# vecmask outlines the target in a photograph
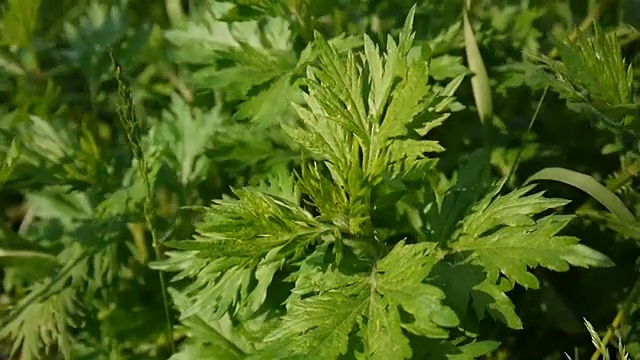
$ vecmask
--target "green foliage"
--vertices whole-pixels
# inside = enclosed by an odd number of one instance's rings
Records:
[[[0,6],[0,155],[0,278],[0,355],[15,359],[559,359],[572,352],[575,358],[632,358],[640,356],[638,256],[640,197],[636,184],[640,168],[638,113],[638,54],[637,4],[622,2],[582,5],[567,1],[460,2],[259,0],[225,1],[11,0]]]
[[[439,91],[427,85],[424,76],[428,71],[428,51],[421,51],[417,58],[410,60],[407,53],[411,47],[413,14],[409,14],[398,43],[389,38],[386,53],[381,57],[370,39],[365,36],[363,58],[351,52],[343,56],[320,38],[319,65],[308,68],[304,96],[307,107],[296,106],[304,128],[287,127],[287,132],[312,156],[299,179],[302,193],[311,198],[309,203],[319,214],[314,216],[302,206],[298,197],[285,198],[245,190],[234,192],[238,200],[222,200],[205,210],[205,220],[197,226],[200,235],[194,241],[179,241],[168,245],[187,252],[170,253],[170,259],[154,266],[158,269],[180,272],[177,278],[196,277],[185,294],[193,299],[183,316],[201,313],[208,304],[216,304],[212,310],[218,319],[227,314],[241,323],[257,316],[267,316],[262,326],[252,329],[256,336],[265,335],[254,357],[259,358],[317,357],[331,359],[345,354],[367,358],[412,358],[413,352],[408,334],[445,340],[450,336],[446,328],[460,326],[457,314],[443,303],[445,292],[432,284],[426,283],[432,268],[450,254],[460,258],[447,266],[470,266],[481,271],[475,277],[487,279],[473,287],[474,309],[480,321],[487,310],[502,317],[509,326],[520,328],[521,323],[504,291],[511,290],[497,283],[501,274],[509,283],[538,288],[538,280],[526,268],[542,266],[558,271],[566,271],[569,264],[581,266],[610,266],[611,262],[604,255],[578,244],[576,238],[555,236],[571,219],[553,214],[534,221],[533,215],[567,203],[563,200],[543,199],[540,194],[524,196],[530,186],[499,197],[494,190],[474,205],[448,242],[388,243],[390,239],[381,238],[370,214],[374,209],[370,199],[373,188],[383,182],[400,180],[416,170],[430,172],[433,162],[424,153],[442,150],[436,142],[421,139],[430,129],[442,123],[449,114],[440,114],[452,101],[451,96],[459,80]],[[261,312],[278,269],[294,284],[283,309]],[[470,296],[451,284],[451,302],[460,303]]]
[[[555,61],[546,57],[537,57],[539,61],[552,72],[553,76],[547,74],[546,79],[552,87],[568,100],[570,108],[580,111],[587,111],[596,115],[600,120],[604,121],[610,126],[629,126],[637,131],[636,118],[640,107],[634,102],[633,85],[633,69],[623,61],[620,44],[615,34],[605,34],[599,26],[595,23],[593,39],[582,36],[574,43],[568,44],[557,42],[561,61]]]
[[[38,11],[42,1],[30,1],[26,2],[10,1],[6,5],[7,8],[3,15],[3,29],[6,34],[11,34],[11,38],[5,35],[4,42],[8,44],[15,44],[26,47],[30,47],[33,41],[32,37],[34,33],[35,29],[38,24]]]

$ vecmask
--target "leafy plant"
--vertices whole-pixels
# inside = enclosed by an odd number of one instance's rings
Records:
[[[451,332],[465,331],[458,314],[442,300],[461,305],[457,312],[465,314],[470,298],[477,322],[488,313],[516,329],[523,326],[506,294],[516,284],[537,289],[538,281],[526,268],[540,266],[563,272],[570,266],[608,266],[611,262],[603,255],[579,244],[575,238],[557,235],[571,218],[554,214],[535,219],[534,215],[567,203],[563,200],[542,198],[540,193],[528,196],[531,186],[500,196],[500,185],[478,191],[483,198],[463,209],[465,216],[450,234],[436,232],[426,235],[423,225],[413,230],[422,234],[404,237],[394,228],[380,226],[372,219],[394,209],[377,209],[374,199],[392,196],[411,196],[411,189],[390,192],[376,189],[395,181],[400,188],[411,175],[428,173],[435,162],[423,154],[443,150],[437,143],[423,137],[448,117],[446,110],[460,77],[439,91],[428,85],[428,49],[424,48],[411,59],[412,35],[413,12],[409,14],[397,44],[391,37],[382,56],[369,37],[364,37],[364,54],[349,52],[343,58],[320,37],[316,40],[321,51],[318,66],[308,67],[304,95],[306,107],[295,106],[305,127],[288,127],[286,132],[310,154],[301,174],[285,188],[299,187],[299,191],[288,191],[289,197],[244,190],[234,191],[237,198],[218,201],[206,210],[195,240],[168,243],[184,252],[170,253],[169,260],[154,265],[156,269],[179,272],[178,279],[196,277],[182,296],[193,300],[181,315],[185,320],[197,315],[211,320],[213,330],[225,315],[252,339],[263,339],[252,346],[257,350],[242,356],[265,358],[361,356],[365,358],[412,358],[421,338],[451,345],[429,355],[464,354],[466,343],[450,343]],[[447,279],[456,271],[465,271],[468,284],[446,283],[446,292],[436,286],[438,278]],[[290,296],[269,292],[272,287],[283,288],[273,282],[276,272],[285,283],[293,283]],[[428,222],[437,227],[451,209],[443,205],[434,215],[422,214]],[[473,348],[477,356],[496,347],[493,342],[477,342]],[[260,311],[264,303],[278,304],[270,297],[284,297],[284,307]],[[420,207],[436,206],[430,202],[423,202]],[[256,321],[248,330],[244,323]],[[301,204],[304,194],[310,199]]]
[[[497,2],[421,1],[230,1],[11,0],[2,4],[0,55],[0,206],[6,219],[0,223],[0,355],[14,359],[378,359],[524,359],[633,358],[639,355],[638,272],[640,142],[638,136],[638,7],[634,2],[506,1]]]

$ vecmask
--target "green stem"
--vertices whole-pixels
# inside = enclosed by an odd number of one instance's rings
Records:
[[[163,255],[161,251],[155,226],[155,215],[154,204],[155,196],[151,182],[148,175],[149,171],[145,157],[138,158],[139,166],[143,181],[147,190],[147,194],[144,205],[144,214],[152,239],[152,244],[155,251],[156,260],[162,259]],[[166,319],[166,327],[167,339],[172,353],[176,352],[173,336],[169,306],[169,302],[167,294],[167,288],[163,271],[158,271],[159,277],[164,310]]]
[[[182,8],[182,0],[165,0],[165,7],[167,16],[172,26],[180,25],[185,19],[185,15]]]
[[[640,173],[640,158],[638,158],[623,172],[613,179],[609,184],[607,188],[612,191],[616,191]]]
[[[118,91],[121,99],[121,103],[118,110],[120,119],[125,130],[127,138],[131,146],[134,157],[138,162],[138,169],[140,172],[147,192],[143,211],[147,225],[151,234],[153,247],[155,251],[156,260],[160,260],[162,255],[155,225],[155,219],[154,200],[155,198],[154,187],[149,176],[150,170],[142,149],[139,125],[136,121],[133,106],[133,101],[131,91],[122,69],[115,59],[114,54],[110,51],[111,60],[115,68],[115,73],[118,84]],[[172,353],[175,353],[175,345],[173,337],[167,290],[163,271],[158,271],[159,278],[164,309],[166,320],[166,336]]]
[[[606,348],[606,347],[613,337],[615,332],[620,326],[624,318],[630,310],[630,309],[640,295],[640,278],[636,283],[630,294],[625,301],[622,307],[618,312],[615,317],[607,332],[602,340],[603,347]],[[598,360],[601,354],[600,347],[594,353],[591,358],[591,360]]]
[[[174,87],[181,95],[187,103],[193,102],[194,98],[193,92],[192,92],[181,78],[164,62],[160,62],[158,65],[158,69],[161,75],[165,77]]]
[[[538,116],[545,98],[549,88],[547,85],[544,90],[539,101],[535,111],[528,125],[528,127],[524,137],[530,134],[534,123]],[[519,161],[525,146],[524,141],[522,145],[519,149],[515,159],[512,167],[507,177],[506,184],[516,171]]]

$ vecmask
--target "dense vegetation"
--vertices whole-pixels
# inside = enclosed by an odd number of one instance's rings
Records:
[[[324,0],[149,1],[141,0],[7,0],[2,3],[0,62],[0,204],[4,217],[0,226],[0,353],[12,359],[552,359],[640,359],[640,90],[640,4],[631,0],[496,0],[492,1]]]

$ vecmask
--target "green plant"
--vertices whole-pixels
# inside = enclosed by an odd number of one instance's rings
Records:
[[[640,166],[638,128],[638,34],[618,4],[595,3],[583,9],[564,1],[506,2],[311,1],[307,0],[182,2],[12,0],[1,6],[3,38],[0,47],[0,150],[0,204],[8,218],[0,226],[0,352],[18,359],[272,359],[276,358],[487,359],[561,359],[575,346],[574,358],[607,358],[613,346],[621,359],[640,355],[637,271],[640,198],[636,185]],[[564,184],[585,191],[594,201]],[[574,32],[576,18],[585,19]]]

